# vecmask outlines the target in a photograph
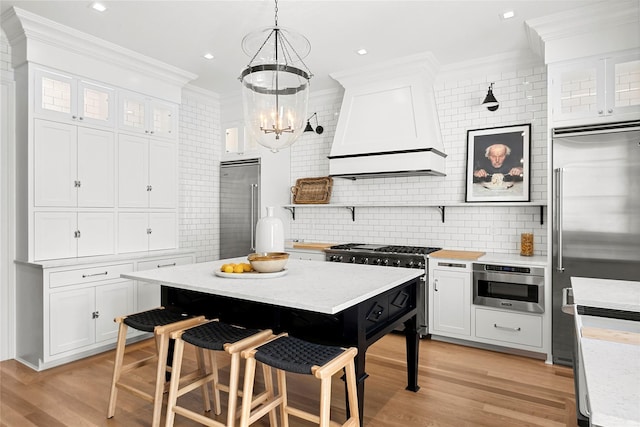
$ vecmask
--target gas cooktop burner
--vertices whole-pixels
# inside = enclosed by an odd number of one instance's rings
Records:
[[[400,254],[415,255],[413,254],[426,255],[442,248],[429,247],[413,246],[385,245],[364,244],[358,243],[347,243],[349,244],[336,245],[328,248],[332,250],[336,250],[354,252],[375,252],[383,254]]]

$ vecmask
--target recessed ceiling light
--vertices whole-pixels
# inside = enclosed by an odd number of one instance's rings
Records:
[[[500,14],[501,19],[505,20],[508,19],[515,17],[515,12],[512,10],[508,10],[510,11],[506,11]]]
[[[98,2],[94,2],[92,3],[91,4],[91,8],[99,12],[103,12],[107,10],[107,7],[103,4]]]
[[[202,56],[206,59],[210,60],[214,58],[214,55],[210,53],[206,53]]]
[[[359,55],[366,55],[368,53],[366,49],[362,48],[360,49],[359,49],[355,52]]]

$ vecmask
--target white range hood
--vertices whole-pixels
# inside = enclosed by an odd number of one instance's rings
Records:
[[[445,175],[445,157],[433,89],[437,62],[430,52],[403,58],[372,67],[330,74],[345,88],[343,101],[329,160],[331,176],[355,179],[391,176]]]

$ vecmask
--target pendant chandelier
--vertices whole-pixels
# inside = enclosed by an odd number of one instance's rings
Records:
[[[274,152],[290,146],[303,133],[307,110],[309,87],[309,81],[312,75],[303,60],[310,52],[310,43],[303,35],[278,27],[278,2],[275,0],[275,25],[249,34],[242,41],[242,49],[251,59],[246,69],[243,70],[239,78],[242,84],[242,92],[245,126],[249,137]]]

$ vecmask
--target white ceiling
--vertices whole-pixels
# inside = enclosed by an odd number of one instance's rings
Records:
[[[312,48],[305,62],[314,75],[311,81],[312,91],[332,88],[338,85],[328,73],[347,70],[427,51],[431,51],[442,66],[492,55],[529,50],[524,21],[530,19],[599,2],[595,0],[517,0],[507,1],[415,0],[411,1],[279,0],[278,25],[301,32],[310,40]],[[241,49],[242,38],[249,32],[274,25],[274,0],[178,1],[139,1],[103,0],[108,11],[99,13],[90,8],[89,0],[61,1],[1,0],[1,12],[15,6],[199,75],[191,84],[224,95],[239,91],[238,75],[250,60]],[[517,17],[501,21],[500,13],[512,9]],[[354,53],[358,48],[366,48],[370,53],[362,57]],[[207,51],[216,56],[212,61],[202,58]]]

